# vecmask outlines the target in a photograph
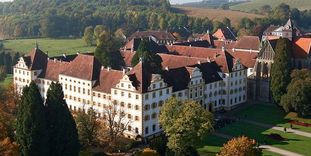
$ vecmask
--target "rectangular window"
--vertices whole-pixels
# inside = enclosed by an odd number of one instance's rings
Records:
[[[148,127],[145,127],[145,134],[148,134],[149,132],[149,131]]]

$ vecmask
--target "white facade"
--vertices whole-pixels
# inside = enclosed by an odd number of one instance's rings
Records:
[[[124,123],[129,123],[126,128],[125,135],[132,138],[138,137],[136,136],[147,137],[163,132],[158,122],[158,118],[160,110],[166,100],[173,96],[180,100],[186,100],[191,99],[196,101],[202,105],[206,110],[213,111],[224,109],[229,110],[235,107],[239,104],[246,102],[247,89],[247,70],[238,61],[230,73],[218,73],[222,80],[206,83],[203,78],[202,73],[198,67],[191,67],[190,72],[190,80],[186,89],[174,91],[173,86],[169,86],[160,75],[154,74],[153,73],[151,83],[146,93],[141,93],[136,90],[127,74],[123,71],[123,76],[116,85],[110,89],[110,93],[101,92],[95,89],[96,81],[86,80],[61,74],[58,75],[58,80],[62,85],[66,101],[71,111],[85,111],[91,107],[95,109],[100,117],[106,119],[105,108],[110,105],[114,104],[125,113]],[[27,85],[32,81],[35,81],[39,88],[43,98],[45,98],[50,84],[54,81],[42,78],[37,78],[40,74],[40,70],[30,71],[22,57],[14,67],[14,83],[17,87],[18,91],[21,93],[23,87]],[[101,70],[110,70],[102,68]]]

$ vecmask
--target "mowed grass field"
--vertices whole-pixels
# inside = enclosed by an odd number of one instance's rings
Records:
[[[263,127],[245,122],[242,120],[240,120],[215,131],[219,133],[237,137],[238,136],[244,135],[254,139],[260,144],[264,143],[278,148],[298,153],[304,155],[310,155],[311,151],[311,138],[298,135],[291,133],[286,133],[268,128]],[[288,120],[293,120],[293,119],[310,123],[311,119],[304,119],[295,117],[295,113],[290,113],[286,115],[278,106],[271,104],[272,105],[260,104],[252,105],[247,105],[240,109],[234,110],[231,112],[233,116],[238,117],[241,119],[245,119],[262,123],[280,126],[285,127],[283,126],[289,127]],[[205,138],[197,148],[198,152],[203,156],[209,156],[214,155],[219,152],[224,143],[228,140],[212,134],[211,134]],[[274,140],[265,136],[273,133],[278,134],[288,140],[282,141]],[[263,150],[263,156],[279,156],[279,154],[265,150]],[[294,128],[301,131],[310,132],[311,128],[310,127],[300,128],[296,125],[294,125]]]
[[[228,10],[214,9],[202,8],[190,7],[178,6],[174,6],[178,12],[186,14],[189,16],[196,17],[201,17],[199,18],[207,17],[211,20],[216,20],[221,21],[226,17],[230,19],[232,24],[235,26],[239,23],[242,18],[246,17],[252,19],[256,18],[260,18],[264,17],[263,15],[259,15],[237,11]]]
[[[259,10],[261,6],[265,5],[269,5],[273,8],[277,6],[282,3],[288,4],[291,8],[297,8],[301,10],[311,9],[311,0],[252,0],[252,1],[235,5],[231,6],[230,9],[234,10],[238,10],[248,12],[252,10],[252,9],[256,9]]]
[[[16,40],[6,40],[4,41],[4,45],[5,49],[9,49],[13,51],[14,52],[19,52],[23,54],[27,53],[34,48],[35,48],[35,43],[37,42],[39,46],[39,47],[42,51],[47,53],[48,51],[49,56],[55,56],[65,54],[74,54],[78,52],[93,52],[95,48],[95,47],[84,46],[86,45],[82,39],[18,39]]]

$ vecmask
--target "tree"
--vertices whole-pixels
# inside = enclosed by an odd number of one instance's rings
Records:
[[[107,32],[106,27],[102,25],[96,25],[95,29],[94,30],[94,38],[95,36],[97,46],[99,46],[100,42],[101,44],[102,42],[100,39],[101,36],[103,38],[104,33]]]
[[[231,28],[231,20],[226,17],[224,18],[222,23],[223,23],[225,27]]]
[[[94,145],[98,142],[99,131],[101,127],[101,125],[99,121],[97,119],[97,114],[93,108],[91,108],[87,110],[88,114],[83,111],[77,113],[76,121],[77,125],[80,143],[85,147],[88,147]]]
[[[20,146],[20,155],[27,156],[40,156],[44,155],[47,156],[49,155],[49,151],[48,136],[44,111],[44,107],[42,98],[39,90],[37,86],[34,82],[31,82],[29,86],[26,86],[23,90],[22,96],[21,98],[21,102],[18,107],[17,116],[17,123],[16,134],[17,142]]]
[[[5,69],[7,74],[11,74],[12,72],[12,58],[10,53],[5,53],[4,57],[5,55],[4,61]]]
[[[16,65],[17,64],[19,59],[20,59],[20,53],[18,52],[17,51],[14,55],[12,62],[13,60],[12,65]]]
[[[17,156],[19,155],[18,150],[18,146],[15,142],[11,142],[13,141],[8,137],[2,140],[0,138],[0,151],[1,155],[8,156]]]
[[[130,120],[126,120],[126,114],[125,114],[123,109],[117,107],[115,104],[111,103],[107,106],[105,106],[104,111],[104,113],[103,111],[105,117],[108,129],[108,133],[109,141],[113,147],[114,146],[115,146],[117,142],[117,137],[123,135],[124,132],[128,126],[131,121]]]
[[[85,42],[87,46],[91,46],[93,45],[94,37],[94,31],[92,26],[89,26],[85,28],[84,33],[84,37],[83,35],[84,42]]]
[[[140,59],[143,59],[143,61],[151,71],[151,72],[156,73],[160,73],[162,69],[162,58],[154,52],[153,53],[150,49],[150,41],[149,41],[142,39],[136,52],[132,59],[131,63],[133,67],[137,65],[139,63]]]
[[[271,73],[271,90],[273,97],[274,101],[278,104],[280,104],[281,97],[286,93],[286,88],[290,82],[291,62],[291,53],[292,49],[290,41],[288,39],[282,38],[277,41],[276,49],[275,51],[274,62],[272,66]]]
[[[286,112],[288,112],[292,110],[297,112],[298,116],[300,117],[304,117],[311,114],[311,71],[307,69],[302,69],[304,70],[294,70],[291,75],[292,80],[291,81],[287,88],[287,94],[283,95],[281,99],[281,104]]]
[[[256,148],[256,141],[247,137],[243,136],[235,138],[234,138],[228,141],[221,150],[219,154],[216,155],[219,156],[256,156],[261,154],[261,150],[258,148]]]
[[[3,81],[6,77],[6,71],[4,66],[0,66],[0,81]]]
[[[199,104],[194,101],[184,101],[186,102],[179,101],[175,98],[170,98],[164,105],[161,110],[159,118],[159,122],[162,126],[168,138],[168,142],[167,146],[171,149],[178,155],[190,155],[188,151],[194,148],[197,143],[213,129],[213,117],[211,113],[203,109]]]
[[[64,98],[64,95],[61,84],[57,83],[52,83],[47,93],[46,106],[45,108],[46,112],[46,117],[48,129],[49,139],[50,151],[50,155],[57,156],[63,156],[70,155],[75,156],[79,155],[80,147],[76,125],[76,124],[67,106],[67,104]]]
[[[271,13],[272,9],[270,5],[264,5],[260,7],[260,12],[263,14],[267,15]]]

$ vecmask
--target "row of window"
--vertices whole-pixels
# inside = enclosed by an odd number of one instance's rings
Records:
[[[15,77],[15,79],[14,77],[15,81],[25,82],[24,83],[26,82],[29,83],[31,81],[20,78]]]
[[[81,87],[78,87],[70,85],[65,84],[65,90],[67,90],[79,93],[86,94],[86,90],[87,91],[87,95],[90,95],[90,89],[87,89],[87,90],[84,88],[81,89]]]
[[[69,79],[61,77],[61,80],[68,81],[66,82],[71,82],[79,84],[86,85],[87,83],[87,86],[90,86],[90,83],[81,82],[76,80]]]
[[[156,103],[155,102],[150,105],[149,104],[145,104],[144,109],[146,111],[150,110],[152,107],[152,109],[156,109],[158,107],[162,107],[164,103],[162,100],[161,101],[160,100],[158,104]]]
[[[149,98],[149,94],[151,94],[152,99],[156,98],[158,94],[158,98],[159,97],[163,96],[163,90],[158,90],[160,91],[156,91],[151,93],[146,93],[145,96],[145,100],[148,100]],[[168,87],[166,90],[166,94],[170,94],[170,91]]]

